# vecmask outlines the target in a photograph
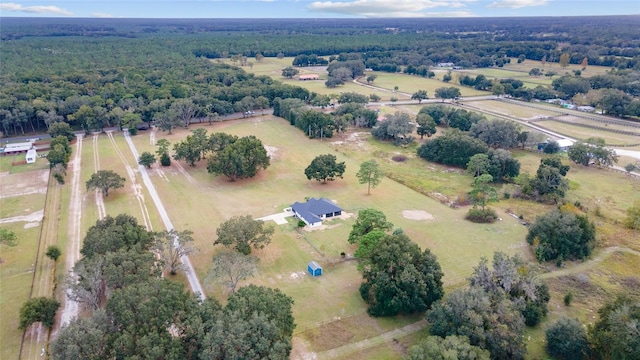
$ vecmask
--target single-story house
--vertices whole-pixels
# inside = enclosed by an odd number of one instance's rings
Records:
[[[296,217],[304,221],[308,226],[313,227],[321,225],[323,219],[325,219],[342,215],[342,209],[326,198],[312,198],[304,203],[296,202],[290,206]]]
[[[26,161],[28,164],[35,163],[36,161],[37,156],[37,152],[35,148],[32,148],[27,151],[26,157]]]
[[[303,75],[299,75],[298,80],[304,81],[309,80],[319,80],[319,75],[317,74],[301,74]]]
[[[440,67],[453,67],[455,64],[451,62],[441,62],[443,63],[438,63],[437,66]]]
[[[317,262],[313,261],[312,261],[308,263],[308,271],[311,275],[315,277],[317,276],[321,276],[322,274],[323,269],[322,268]]]

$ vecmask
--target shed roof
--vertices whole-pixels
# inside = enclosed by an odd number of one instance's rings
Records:
[[[319,79],[319,75],[315,74],[301,74],[303,75],[299,75],[298,79],[301,80]]]
[[[313,261],[312,261],[308,263],[308,267],[313,270],[322,269],[322,268],[317,262]]]
[[[6,144],[5,148],[4,149],[5,152],[17,152],[26,151],[32,148],[33,146],[32,142],[21,142],[19,143],[14,143]]]
[[[557,140],[557,142],[558,146],[562,148],[567,147],[573,146],[575,142],[573,140],[565,139],[559,139],[561,140]]]

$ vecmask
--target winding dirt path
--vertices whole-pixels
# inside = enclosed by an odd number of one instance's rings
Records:
[[[540,275],[540,278],[546,279],[569,275],[582,272],[590,269],[597,265],[608,258],[614,253],[621,252],[635,255],[640,256],[640,251],[635,250],[623,247],[619,247],[609,247],[604,249],[600,252],[594,257],[586,261],[576,265],[569,268],[564,268]]]

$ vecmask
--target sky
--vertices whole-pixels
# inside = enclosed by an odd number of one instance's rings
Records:
[[[391,0],[323,0],[319,1],[307,0],[185,0],[181,1],[155,0],[68,0],[64,1],[48,0],[37,1],[27,0],[15,2],[0,2],[0,17],[69,17],[158,18],[379,18],[402,17],[509,17],[532,16],[578,16],[601,15],[640,15],[640,0]]]

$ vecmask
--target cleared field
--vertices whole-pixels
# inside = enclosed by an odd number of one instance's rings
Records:
[[[640,143],[640,137],[628,135],[619,134],[570,124],[557,122],[552,120],[542,120],[535,123],[553,131],[576,139],[585,140],[594,137],[596,137],[604,139],[606,144],[613,145],[636,145]]]
[[[556,117],[557,119],[573,123],[577,125],[582,125],[600,127],[608,129],[613,131],[616,130],[630,132],[635,132],[638,137],[639,142],[640,140],[640,128],[636,127],[628,126],[617,124],[613,124],[605,123],[593,120],[570,115],[566,115],[564,116]]]
[[[540,61],[530,60],[526,60],[518,65],[516,58],[512,58],[510,64],[505,64],[504,69],[511,70],[522,71],[528,74],[529,71],[534,68],[538,68],[542,69],[546,72],[550,71],[554,71],[560,75],[564,74],[566,72],[570,73],[574,70],[582,70],[582,68],[579,64],[570,64],[565,68],[560,67],[559,63],[551,63],[547,62],[544,67]],[[588,77],[604,74],[612,68],[607,67],[588,65],[584,72],[582,71],[582,77]]]
[[[0,306],[3,310],[0,315],[0,322],[2,326],[0,333],[0,358],[13,359],[18,358],[22,333],[18,328],[19,320],[19,310],[23,303],[30,297],[41,227],[41,215],[31,219],[2,223],[0,227],[14,232],[17,237],[17,245],[11,247],[4,245],[0,245]],[[3,196],[0,200],[0,219],[6,219],[14,216],[27,215],[43,210],[45,203],[48,171],[34,171],[0,176],[0,192]]]
[[[541,109],[531,108],[512,103],[492,100],[486,100],[482,101],[474,101],[467,104],[467,105],[472,106],[480,110],[484,110],[508,116],[513,116],[523,120],[532,120],[544,117],[556,116],[559,115],[557,112],[547,111]]]
[[[451,209],[388,178],[367,197],[366,187],[359,185],[355,176],[360,160],[342,152],[339,144],[306,139],[299,130],[291,126],[285,121],[265,116],[247,121],[231,121],[204,127],[211,131],[223,131],[241,136],[255,133],[274,153],[271,166],[255,178],[233,182],[221,177],[214,177],[206,172],[205,161],[192,168],[181,163],[185,173],[175,164],[168,168],[154,168],[152,178],[165,204],[171,204],[167,210],[177,229],[194,230],[199,252],[191,258],[201,279],[206,278],[212,255],[218,250],[212,245],[218,224],[232,216],[249,214],[258,217],[281,211],[285,207],[308,196],[323,196],[334,200],[350,214],[367,207],[382,209],[396,226],[401,228],[421,246],[431,248],[437,256],[445,272],[445,283],[450,286],[462,283],[482,256],[489,256],[497,250],[525,255],[523,242],[525,230],[515,219],[506,217],[500,222],[489,226],[475,225],[463,220],[464,211]],[[363,321],[358,317],[366,312],[358,291],[361,278],[352,261],[342,262],[339,252],[353,253],[354,248],[345,241],[354,220],[353,218],[332,220],[324,230],[298,233],[293,224],[279,226],[271,244],[266,249],[254,252],[260,257],[260,273],[250,282],[278,287],[295,299],[294,314],[298,326],[296,333],[303,332],[338,321],[346,322],[345,326],[351,327]],[[302,171],[315,156],[324,153],[334,153],[347,164],[346,177],[324,185],[315,181],[308,181]],[[372,319],[365,315],[369,325],[381,328],[380,332],[402,326],[406,320]],[[325,269],[325,274],[317,279],[305,274],[306,265],[309,260],[317,260]],[[402,210],[420,210],[433,215],[435,219],[418,221],[403,217]],[[153,151],[148,137],[143,135],[133,138],[139,151]],[[224,299],[225,295],[219,287],[208,287],[209,294]],[[166,138],[173,142],[187,135],[183,129]],[[311,335],[299,335],[310,339],[310,346],[315,352],[323,346],[314,342]],[[352,342],[351,337],[339,338],[337,346]],[[309,312],[309,302],[324,304]],[[158,139],[166,136],[158,132]]]
[[[37,158],[35,163],[31,164],[12,165],[15,161],[16,163],[21,162],[25,160],[25,154],[17,154],[15,155],[0,156],[0,172],[8,172],[12,174],[19,173],[28,172],[38,170],[46,169],[49,167],[49,163],[46,159],[42,158]]]
[[[490,92],[481,91],[468,87],[464,87],[460,86],[454,81],[447,83],[438,80],[425,78],[417,76],[402,74],[394,74],[383,72],[372,72],[371,74],[377,75],[377,77],[371,85],[391,90],[393,90],[395,86],[398,86],[398,92],[411,94],[419,90],[426,90],[430,98],[435,98],[435,90],[442,87],[456,87],[460,89],[462,96],[486,95]]]

